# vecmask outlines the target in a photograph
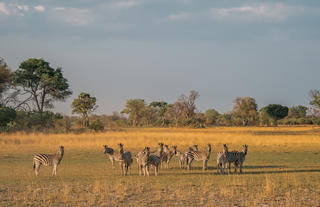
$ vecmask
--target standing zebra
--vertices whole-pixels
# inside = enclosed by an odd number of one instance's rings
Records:
[[[218,152],[217,155],[217,173],[219,173],[219,169],[220,169],[220,173],[224,174],[223,173],[227,163],[228,163],[226,156],[224,152]]]
[[[125,152],[123,148],[123,144],[121,143],[118,144],[120,156],[120,164],[119,162],[121,169],[121,171],[123,175],[127,175],[129,166],[131,165],[133,161],[132,157],[131,152]]]
[[[168,145],[165,145],[165,146],[163,150],[163,158],[162,162],[166,162],[166,167],[168,170],[169,166],[169,163],[174,155],[175,155],[175,149],[174,147],[170,149],[169,149]]]
[[[150,152],[150,154],[154,155],[160,158],[160,163],[162,163],[162,161],[164,158],[164,154],[163,152],[164,148],[164,144],[162,143],[158,143],[158,147],[156,151]]]
[[[248,145],[244,144],[246,145],[241,146],[243,147],[241,153],[240,151],[238,155],[238,159],[235,163],[235,167],[239,167],[237,166],[240,165],[240,173],[242,173],[242,167],[245,160],[246,154],[247,156],[248,149]]]
[[[228,163],[229,173],[231,173],[231,163],[234,163],[235,173],[237,170],[238,165],[240,165],[240,173],[242,173],[242,168],[244,160],[245,162],[245,157],[247,154],[248,147],[247,145],[243,145],[243,150],[241,152],[235,151],[233,151],[229,152],[226,144],[224,144],[224,153],[226,157]]]
[[[203,151],[197,151],[199,150],[193,151],[189,151],[187,154],[187,160],[188,170],[192,169],[191,168],[191,164],[194,159],[198,161],[203,161],[203,170],[206,170],[207,168],[207,163],[210,158],[211,150],[211,144],[208,144],[207,149]]]
[[[183,165],[186,158],[186,153],[184,153],[180,151],[177,150],[177,146],[173,146],[175,154],[178,158],[179,162],[179,165],[181,169]]]
[[[150,154],[150,149],[149,147],[145,147],[145,149],[137,154],[135,157],[136,157],[138,165],[139,175],[143,174],[141,173],[142,171],[145,176],[147,174],[149,177],[149,169],[150,165],[153,165],[155,169],[155,173],[156,177],[158,174],[158,170],[160,163],[160,158],[157,156],[153,154]]]
[[[194,145],[190,147],[189,146],[189,150],[185,152],[186,162],[187,166],[189,162],[189,160],[188,153],[192,151],[198,151],[198,145],[196,145],[198,144]]]
[[[60,146],[58,152],[57,150],[56,154],[40,154],[34,155],[33,160],[33,167],[35,171],[35,175],[38,176],[39,174],[40,167],[41,165],[48,166],[53,166],[52,176],[57,174],[57,167],[60,163],[63,157],[64,153],[64,146]]]
[[[107,145],[103,145],[104,149],[105,149],[104,154],[108,154],[109,156],[110,161],[112,165],[113,170],[115,168],[114,165],[114,161],[120,161],[120,152],[117,152],[111,148],[110,149]]]

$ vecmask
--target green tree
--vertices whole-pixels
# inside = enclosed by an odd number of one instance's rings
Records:
[[[320,90],[311,90],[310,92],[310,96],[312,100],[310,101],[310,105],[311,105],[315,106],[319,111],[320,109]]]
[[[7,107],[0,107],[0,127],[6,127],[8,123],[9,123],[15,120],[17,115],[15,110]]]
[[[243,126],[250,125],[255,125],[258,118],[257,107],[258,109],[258,107],[254,98],[250,97],[246,97],[242,98],[243,97],[237,97],[234,101],[233,109],[232,113],[238,117],[239,117],[241,121]]]
[[[22,91],[23,95],[29,95],[26,100],[30,100],[33,102],[40,114],[42,120],[42,114],[45,108],[53,108],[53,101],[63,101],[73,93],[69,88],[68,80],[65,78],[63,76],[61,68],[53,69],[55,68],[50,67],[49,63],[41,59],[31,58],[22,62],[17,70],[13,73],[12,80],[12,85],[16,87],[20,91]]]
[[[205,120],[207,121],[205,121],[207,125],[215,125],[218,118],[220,114],[214,109],[210,109],[206,110],[204,116],[205,116]]]
[[[0,95],[7,89],[8,89],[9,84],[12,76],[12,74],[9,68],[5,62],[4,59],[0,58]]]
[[[98,119],[97,119],[93,121],[92,121],[89,126],[89,129],[94,130],[92,131],[97,132],[101,131],[101,133],[104,129],[104,123]]]
[[[155,108],[157,111],[157,115],[159,119],[160,123],[161,121],[161,126],[165,126],[166,122],[166,117],[165,115],[169,107],[168,103],[163,101],[154,101],[149,104],[149,107]]]
[[[186,119],[190,119],[194,118],[195,114],[196,107],[195,103],[196,99],[200,97],[199,92],[192,90],[189,95],[190,96],[185,96],[183,93],[178,100],[181,104],[180,104],[182,107],[183,113]]]
[[[277,126],[277,121],[287,116],[288,114],[288,107],[277,104],[268,104],[270,105],[266,106],[266,113],[273,119],[275,127],[276,126]]]
[[[131,100],[127,100],[126,104],[126,108],[120,113],[124,113],[129,115],[129,120],[132,125],[133,126],[137,126],[141,121],[144,115],[145,111],[145,105],[146,105],[143,99],[129,99]]]
[[[308,108],[304,106],[300,105],[296,106],[290,107],[288,113],[288,117],[293,118],[302,118],[306,117],[307,112]]]
[[[72,113],[80,114],[82,117],[82,124],[87,127],[89,127],[89,114],[93,112],[97,109],[98,106],[96,104],[96,99],[95,97],[91,97],[90,94],[82,92],[78,96],[78,98],[74,99],[72,103],[72,109],[73,107]]]

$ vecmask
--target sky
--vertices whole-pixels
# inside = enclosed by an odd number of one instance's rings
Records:
[[[196,103],[199,111],[203,112],[211,107],[222,113],[232,111],[233,99],[248,96],[255,98],[260,108],[269,104],[280,104],[288,106],[304,105],[309,106],[309,90],[320,89],[320,0],[263,1],[255,0],[132,0],[0,0],[0,57],[4,58],[12,70],[16,70],[21,62],[30,58],[44,58],[53,68],[62,67],[64,76],[68,79],[73,95],[64,102],[55,103],[55,111],[70,114],[72,100],[82,92],[86,92],[97,98],[97,114],[107,114],[124,109],[126,100],[138,98],[144,99],[148,103],[161,100],[172,104],[182,94],[188,95],[191,90],[199,91],[200,96]]]

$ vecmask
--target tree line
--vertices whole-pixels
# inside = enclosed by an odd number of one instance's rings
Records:
[[[233,107],[230,112],[221,114],[213,108],[208,109],[204,112],[200,112],[196,106],[196,101],[200,96],[199,92],[193,90],[187,95],[182,94],[174,103],[168,103],[164,101],[154,101],[150,103],[146,103],[143,99],[133,99],[127,100],[125,107],[120,113],[115,112],[111,115],[95,115],[94,112],[98,107],[96,103],[96,97],[84,92],[80,93],[72,102],[72,116],[63,115],[59,113],[52,112],[55,102],[60,101],[64,101],[73,94],[68,81],[63,75],[62,68],[52,68],[49,63],[43,59],[30,58],[22,62],[17,70],[11,71],[4,59],[0,58],[0,130],[9,132],[24,131],[28,132],[33,131],[64,132],[83,132],[88,130],[99,131],[103,131],[105,127],[109,128],[116,127],[185,127],[200,128],[216,126],[269,126],[309,124],[320,125],[320,90],[310,90],[310,107],[300,105],[291,107],[284,106],[277,104],[270,104],[259,109],[255,99],[251,97],[238,97],[233,100]]]

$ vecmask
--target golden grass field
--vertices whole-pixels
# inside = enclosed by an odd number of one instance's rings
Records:
[[[206,129],[164,129],[154,128],[110,130],[104,133],[90,134],[0,134],[0,206],[320,206],[320,127],[304,127],[221,127]],[[160,169],[158,177],[154,176],[152,169],[150,177],[139,176],[135,160],[128,176],[121,176],[119,166],[112,170],[110,160],[103,153],[103,145],[114,147],[122,141],[126,150],[135,154],[147,145],[154,149],[159,141],[172,145],[178,145],[179,151],[185,151],[190,145],[198,144],[200,149],[204,148],[207,143],[211,143],[213,148],[208,165],[209,169],[205,171],[201,170],[202,162],[193,161],[193,170],[180,169],[176,157],[171,161],[169,169]],[[216,153],[221,150],[224,143],[228,144],[230,150],[240,150],[243,143],[249,146],[243,174],[220,175],[216,173]],[[32,166],[32,160],[33,154],[42,153],[54,154],[60,145],[65,145],[65,154],[59,168],[57,177],[51,177],[51,167],[41,167],[39,178],[35,177]]]

